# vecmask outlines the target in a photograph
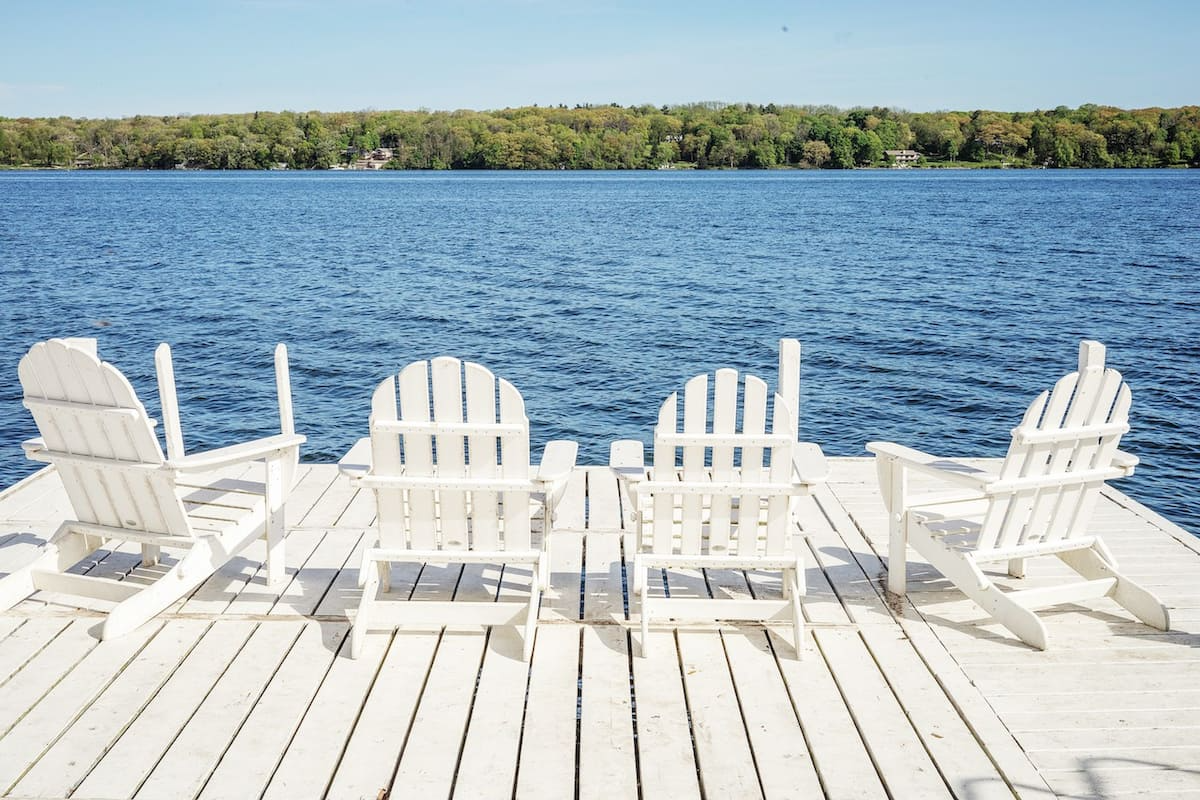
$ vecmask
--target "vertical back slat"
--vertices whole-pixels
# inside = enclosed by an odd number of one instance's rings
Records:
[[[175,489],[173,472],[162,469],[163,453],[144,408],[130,384],[114,366],[99,361],[92,346],[81,346],[58,339],[33,346],[18,369],[27,398],[67,403],[69,407],[30,406],[49,451],[113,462],[113,466],[56,461],[77,520],[135,531],[184,536],[192,535],[185,511]],[[127,415],[112,414],[113,408],[135,412]]]
[[[758,531],[762,501],[758,494],[742,494],[739,499],[736,531],[738,556],[751,556],[756,554],[758,549]],[[743,402],[743,434],[760,435],[765,432],[767,395],[767,386],[760,378],[747,375],[744,381]],[[741,476],[745,482],[761,482],[766,474],[764,467],[764,449],[760,445],[741,448]]]
[[[1103,347],[1086,341],[1080,347],[1080,372],[1061,377],[1050,393],[1043,392],[1028,409],[1014,437],[1000,475],[1001,479],[1067,476],[1071,474],[1109,467],[1121,437],[1120,433],[1099,436],[1079,430],[1078,435],[1069,435],[1075,430],[1110,422],[1126,423],[1132,395],[1117,371],[1103,368]],[[1103,481],[1079,481],[993,496],[978,543],[980,550],[1057,540],[1084,534]],[[1031,444],[1022,441],[1022,432],[1057,432],[1069,434],[1054,441]]]
[[[157,347],[155,353],[155,361],[164,437],[167,447],[167,457],[173,460],[183,457],[185,452],[170,345],[164,342]]]
[[[1072,537],[1084,531],[1092,504],[1087,498],[1098,493],[1101,485],[1099,481],[1091,483],[1065,487],[1048,525],[1047,540],[1053,540]],[[1091,408],[1081,424],[1086,425],[1110,422],[1124,422],[1127,417],[1115,418],[1123,412],[1115,406],[1123,388],[1128,392],[1122,381],[1120,374],[1113,370],[1105,370],[1101,384],[1090,404]],[[1070,468],[1073,472],[1105,467],[1109,465],[1120,439],[1119,433],[1103,437],[1089,436],[1077,440],[1070,458]],[[1089,513],[1084,513],[1085,506]],[[1127,405],[1124,414],[1128,411]]]
[[[1051,396],[1046,415],[1038,429],[1044,431],[1067,431],[1090,423],[1097,401],[1097,393],[1102,390],[1103,370],[1090,368],[1081,373],[1072,373],[1057,383]],[[1023,516],[1020,520],[1020,528],[1010,523],[1011,532],[1002,544],[1009,546],[1040,541],[1047,537],[1058,538],[1064,531],[1049,532],[1059,517],[1062,503],[1069,491],[1069,487],[1041,489],[1034,493],[1033,501],[1022,505]],[[1042,445],[1033,445],[1030,450],[1037,453],[1038,471],[1025,470],[1027,475],[1061,475],[1079,466],[1073,463],[1079,439],[1070,439]],[[1065,409],[1060,411],[1060,406],[1065,402]]]
[[[784,338],[779,341],[778,392],[783,398],[790,412],[790,428],[798,438],[799,426],[800,379],[801,351],[801,346],[798,340],[790,338]]]
[[[494,424],[497,420],[495,379],[491,372],[477,364],[467,362],[465,368],[466,416],[469,423]],[[471,546],[480,549],[496,549],[499,545],[498,493],[494,492],[474,492],[471,497],[470,512]],[[474,478],[493,478],[499,475],[497,456],[497,437],[493,435],[479,434],[468,437],[468,450],[467,473]]]
[[[431,375],[434,421],[441,423],[462,423],[464,414],[463,399],[462,365],[458,359],[441,357],[431,361]],[[461,490],[440,490],[438,494],[441,529],[441,545],[443,549],[462,550],[469,547],[466,508],[466,492]],[[435,435],[436,471],[439,477],[450,479],[467,477],[465,455],[465,436],[453,433],[439,433]]]
[[[398,383],[401,419],[411,422],[430,422],[429,365],[425,360],[407,365],[399,374]],[[438,545],[437,516],[434,490],[415,489],[407,491],[407,535],[410,547],[417,549],[435,549]],[[433,438],[427,433],[406,433],[402,435],[404,471],[406,475],[417,477],[434,475]]]
[[[1015,536],[1019,536],[1024,524],[1024,519],[1036,498],[1036,490],[994,498],[985,517],[978,545],[979,549],[990,549],[1004,545]],[[1053,393],[1044,391],[1030,404],[1018,426],[1019,429],[1034,429],[1047,424],[1057,424],[1065,410],[1074,381],[1068,377],[1060,380]],[[1014,437],[1000,471],[1001,479],[1017,478],[1044,468],[1046,446],[1035,447],[1018,441]]]
[[[397,400],[397,383],[394,377],[389,376],[378,384],[373,394],[370,427],[372,454],[372,474],[382,477],[399,477],[404,470],[399,438],[395,433],[378,428],[378,423],[394,422],[398,417]],[[381,547],[402,548],[409,545],[407,533],[408,523],[402,492],[382,490],[376,492],[377,520]]]
[[[738,382],[738,373],[731,369],[720,369],[715,376],[712,430],[713,434],[733,434],[736,429]],[[729,552],[731,513],[731,494],[724,492],[712,494],[710,505],[708,551],[717,554]],[[714,483],[725,483],[733,481],[734,447],[726,445],[713,447],[711,459],[712,478]]]
[[[131,408],[138,405],[132,388],[118,372],[111,384],[103,367],[92,354],[67,348],[54,348],[54,352],[62,358],[57,364],[61,377],[73,375],[72,385],[79,408],[72,414],[87,445],[85,451],[90,456],[127,462],[153,462],[155,453],[144,459],[136,442],[137,434],[134,424],[149,424],[141,418],[116,417],[101,411],[107,408]],[[79,471],[100,524],[144,530],[162,530],[164,523],[158,511],[148,475],[96,467],[84,467]]]
[[[1078,502],[1078,507],[1070,525],[1069,537],[1086,535],[1091,515],[1100,496],[1101,483],[1090,486]],[[1131,391],[1127,385],[1122,383],[1108,421],[1118,423],[1127,423],[1131,401]],[[1120,433],[1105,436],[1099,447],[1094,460],[1094,466],[1099,467],[1110,465],[1118,449],[1121,437]]]
[[[125,460],[157,465],[163,463],[163,452],[145,411],[128,380],[111,365],[101,364],[100,374],[105,385],[103,389],[96,387],[92,390],[94,398],[106,397],[116,407],[139,409],[141,413],[135,417],[125,417],[121,422],[109,423],[107,437],[115,454]],[[132,485],[134,478],[128,477],[130,493],[142,514],[142,518],[151,529],[177,535],[193,535],[185,510],[179,499],[173,475],[166,471],[148,470],[142,473],[137,486]],[[77,355],[81,371],[82,359]],[[180,454],[184,453],[180,442]]]
[[[677,480],[676,459],[676,449],[674,445],[663,442],[660,437],[672,435],[678,432],[678,393],[672,393],[661,406],[655,433],[652,480],[660,482]],[[675,497],[665,492],[654,492],[652,507],[652,551],[657,554],[672,553],[674,534],[674,517]]]
[[[792,427],[794,418],[791,411],[782,395],[776,394],[773,401],[772,432],[776,434],[787,434],[787,442],[771,447],[770,482],[777,485],[785,485],[791,482],[792,466],[792,454],[796,439],[796,434]],[[765,534],[765,555],[773,557],[781,556],[788,548],[791,531],[790,497],[786,495],[776,495],[769,498]]]
[[[708,377],[705,373],[689,380],[685,387],[683,418],[683,433],[688,434],[705,434],[707,425],[708,399]],[[688,493],[682,497],[681,509],[680,554],[697,554],[701,552],[703,536],[703,496]],[[687,482],[704,482],[708,476],[705,467],[705,445],[687,445],[682,448],[682,479]]]
[[[499,380],[500,421],[509,424],[521,424],[524,429],[523,434],[506,438],[502,444],[501,453],[501,476],[506,479],[519,480],[528,480],[530,462],[528,421],[525,413],[524,402],[516,388],[506,380]],[[508,491],[503,494],[503,517],[504,521],[503,542],[504,550],[526,550],[532,546],[529,491]],[[545,520],[542,536],[550,536],[550,520]]]

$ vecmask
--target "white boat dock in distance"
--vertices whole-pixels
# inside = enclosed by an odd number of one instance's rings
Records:
[[[362,658],[350,660],[346,611],[356,606],[358,553],[369,543],[375,510],[370,492],[354,490],[333,465],[304,465],[288,506],[287,577],[281,588],[266,588],[261,539],[179,603],[133,633],[100,643],[92,632],[103,618],[97,609],[60,605],[44,592],[0,615],[0,796],[15,798],[382,798],[753,798],[1200,797],[1200,541],[1114,489],[1107,488],[1094,522],[1128,574],[1154,590],[1171,607],[1172,631],[1148,629],[1106,598],[1042,612],[1053,644],[1045,653],[1026,647],[910,554],[910,593],[901,604],[882,591],[888,529],[871,458],[834,458],[831,479],[804,502],[809,544],[805,614],[810,623],[803,660],[794,658],[788,625],[697,625],[655,630],[651,656],[637,657],[637,624],[629,620],[623,553],[632,553],[632,529],[611,469],[577,467],[558,513],[550,576],[531,662],[522,662],[519,629],[468,627],[368,635]],[[0,573],[26,560],[71,509],[58,477],[49,467],[0,494]],[[472,565],[393,572],[393,590],[418,598],[501,598],[530,578],[529,570]],[[672,595],[779,591],[764,575],[714,571],[670,584]],[[138,548],[130,546],[89,566],[95,573],[145,581]],[[1054,580],[1063,568],[1040,558],[1024,581]]]

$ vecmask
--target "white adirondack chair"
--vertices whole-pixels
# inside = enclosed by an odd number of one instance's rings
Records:
[[[875,454],[882,494],[890,516],[888,590],[902,596],[906,589],[906,542],[1023,642],[1041,650],[1047,647],[1046,630],[1034,609],[1108,596],[1148,625],[1166,631],[1169,627],[1168,610],[1155,596],[1117,571],[1117,563],[1099,536],[1089,533],[1089,521],[1105,480],[1131,475],[1137,459],[1116,449],[1126,430],[1132,392],[1116,370],[1104,368],[1104,349],[1098,342],[1081,343],[1078,372],[1069,373],[1033,401],[1013,434],[1009,451],[998,473],[993,474],[892,443],[872,442],[866,448]],[[980,566],[1005,561],[1010,575],[1024,577],[1024,559],[1054,554],[1086,580],[1019,591],[1002,591]],[[908,487],[909,472],[927,474],[960,488],[926,495],[910,494]]]
[[[283,573],[284,498],[289,490],[303,437],[294,433],[285,346],[276,348],[276,371],[282,433],[264,439],[185,456],[169,349],[161,344],[156,354],[168,452],[165,459],[150,418],[129,382],[113,365],[98,360],[95,339],[54,339],[34,345],[18,365],[25,400],[42,436],[23,443],[28,458],[55,465],[71,502],[74,519],[65,520],[33,562],[0,580],[0,609],[6,609],[40,589],[114,602],[101,628],[100,639],[112,638],[130,632],[184,596],[255,539],[265,536],[268,544],[268,581],[276,583]],[[161,548],[186,550],[177,563],[149,585],[67,571],[89,555],[116,542],[141,543],[143,565],[151,566],[158,561]]]
[[[548,442],[538,471],[530,473],[529,424],[520,392],[479,364],[443,357],[412,363],[378,385],[373,396],[369,440],[362,440],[341,460],[341,467],[355,485],[374,490],[377,503],[378,543],[363,553],[359,576],[363,594],[353,622],[351,656],[359,656],[366,635],[378,621],[380,594],[388,592],[391,563],[450,563],[527,564],[534,570],[528,599],[524,601],[410,601],[393,608],[386,630],[405,624],[524,624],[524,660],[531,654],[541,592],[548,588],[550,538],[554,502],[562,493],[576,460],[577,443],[566,441]],[[542,542],[534,542],[531,500],[543,506]]]
[[[710,407],[709,375],[701,374],[686,382],[680,426],[677,392],[663,402],[654,434],[653,467],[643,468],[641,442],[615,442],[613,454],[614,469],[629,491],[639,534],[632,581],[641,617],[641,655],[646,656],[651,618],[693,619],[791,620],[797,658],[803,651],[804,621],[799,599],[805,592],[802,532],[793,516],[794,501],[827,477],[828,467],[818,445],[796,442],[800,347],[795,340],[782,340],[780,364],[781,393],[773,395],[771,430],[766,432],[768,388],[761,379],[726,368],[716,371]],[[781,570],[783,599],[678,598],[656,597],[649,593],[651,571],[668,569]]]

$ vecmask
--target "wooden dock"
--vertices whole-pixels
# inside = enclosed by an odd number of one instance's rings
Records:
[[[1200,541],[1119,492],[1108,490],[1095,522],[1127,573],[1157,592],[1171,608],[1172,630],[1165,634],[1140,625],[1108,600],[1043,612],[1052,640],[1046,653],[1023,646],[927,567],[910,561],[910,593],[903,603],[882,593],[887,528],[871,459],[840,458],[827,485],[805,502],[809,638],[798,661],[785,628],[707,625],[655,631],[652,656],[641,659],[623,575],[632,537],[612,473],[602,466],[576,469],[554,533],[551,591],[544,598],[532,661],[522,663],[520,633],[512,628],[456,628],[371,635],[361,659],[349,660],[346,612],[357,604],[357,554],[371,536],[373,499],[352,489],[332,465],[307,465],[288,505],[288,582],[268,591],[261,575],[262,544],[235,559],[188,598],[131,635],[100,644],[93,636],[98,611],[61,604],[43,593],[0,615],[0,796],[18,798],[437,798],[897,798],[1200,797]],[[22,563],[70,510],[57,476],[47,470],[0,494],[0,573]],[[430,566],[393,575],[393,591],[419,598],[499,598],[530,578],[519,570]],[[682,574],[668,586],[672,594],[778,593],[778,579],[753,573]],[[132,547],[87,566],[98,573],[136,582],[147,578]],[[1055,577],[1054,564],[1031,563],[1027,583]]]

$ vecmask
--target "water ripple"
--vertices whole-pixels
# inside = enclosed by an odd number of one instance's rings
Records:
[[[834,455],[864,455],[863,442],[882,437],[949,454],[999,455],[1027,400],[1073,365],[1079,338],[1099,338],[1134,389],[1133,429],[1125,445],[1143,464],[1122,488],[1193,530],[1200,530],[1193,489],[1200,464],[1200,282],[1200,176],[1195,171],[1096,173],[968,174],[914,172],[622,174],[217,174],[0,173],[0,376],[0,419],[7,445],[0,449],[0,484],[29,472],[17,443],[34,432],[14,379],[17,360],[34,340],[51,336],[97,336],[104,356],[122,368],[157,415],[152,349],[161,340],[173,343],[187,445],[194,450],[271,432],[275,418],[270,348],[279,340],[290,344],[298,426],[310,437],[305,458],[330,462],[365,431],[370,394],[378,380],[410,360],[450,353],[479,361],[522,387],[537,443],[562,435],[580,440],[582,461],[602,463],[612,438],[649,439],[659,401],[696,372],[726,365],[774,379],[776,340],[793,335],[804,343],[802,431]]]

